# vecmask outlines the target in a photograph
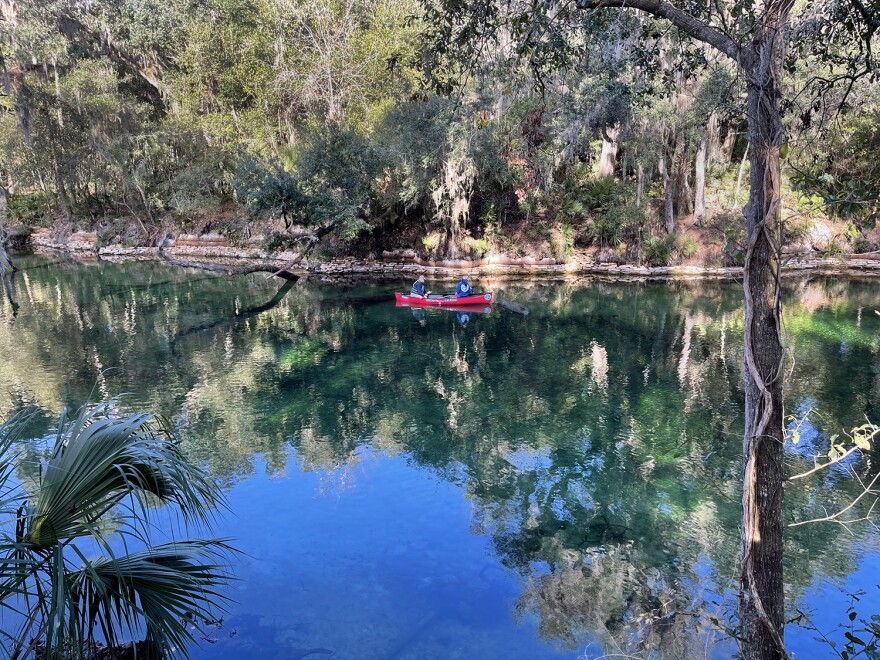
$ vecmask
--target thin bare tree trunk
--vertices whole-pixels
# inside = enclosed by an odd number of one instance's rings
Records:
[[[56,112],[57,119],[59,127],[63,128],[64,124],[63,113],[61,102],[61,95],[60,82],[57,64],[57,56],[54,52],[52,55],[52,61],[54,78],[55,94],[58,105]]]
[[[53,166],[53,171],[58,199],[60,209],[65,219],[69,221],[72,217],[71,204],[65,183],[60,170],[59,158],[56,156]]]
[[[751,143],[750,141],[746,146],[740,165],[738,172],[737,180],[735,188],[733,200],[731,205],[734,206],[738,203],[741,187],[741,185],[744,174],[745,165],[747,161]],[[752,132],[750,129],[750,136]]]
[[[731,121],[727,122],[727,132],[724,140],[721,146],[719,157],[725,164],[729,164],[731,162],[737,139],[738,125]]]
[[[664,220],[666,229],[668,234],[672,234],[675,228],[674,205],[674,189],[671,178],[669,175],[666,159],[666,154],[661,152],[659,163],[659,170],[662,178],[662,182],[664,189]]]
[[[7,276],[15,270],[14,264],[6,251],[5,247],[7,236],[5,226],[6,198],[6,189],[1,188],[0,200],[2,200],[2,216],[0,216],[0,280],[5,280]]]
[[[719,162],[722,151],[722,145],[720,137],[720,126],[717,112],[713,110],[709,115],[706,131],[706,159],[708,163]]]
[[[641,208],[642,204],[642,200],[644,189],[644,181],[645,181],[643,165],[639,162],[636,167],[637,177],[636,199],[636,203],[637,207]]]
[[[695,225],[702,226],[705,220],[706,209],[705,208],[705,176],[707,153],[707,139],[705,136],[700,142],[696,157],[695,168],[695,186],[696,190],[694,208]]]
[[[671,170],[670,175],[673,181],[673,206],[676,217],[687,215],[691,210],[691,202],[692,196],[688,180],[689,160],[687,156],[688,151],[686,138],[680,130],[676,136],[674,149],[671,161]]]

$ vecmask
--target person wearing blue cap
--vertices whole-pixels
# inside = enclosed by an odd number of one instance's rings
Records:
[[[459,283],[456,288],[456,297],[461,298],[469,296],[473,294],[473,290],[468,281],[468,277],[463,277]]]

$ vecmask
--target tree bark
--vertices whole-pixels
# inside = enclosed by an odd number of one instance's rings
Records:
[[[744,374],[746,393],[746,426],[744,440],[742,559],[739,612],[743,641],[741,652],[746,659],[766,660],[786,657],[784,641],[783,523],[783,357],[780,315],[779,253],[781,239],[780,148],[784,139],[781,106],[785,31],[792,0],[767,0],[760,27],[749,49],[743,53],[742,66],[746,78],[750,149],[750,199],[744,210],[748,231],[748,244],[744,267]]]
[[[672,159],[671,173],[673,194],[673,203],[674,213],[676,218],[688,215],[691,211],[692,192],[688,181],[689,169],[689,159],[687,155],[687,145],[683,136],[679,134],[676,139],[676,144]]]
[[[707,137],[703,137],[701,141],[696,155],[695,172],[695,187],[696,191],[695,195],[694,210],[695,224],[701,226],[704,224],[706,211],[705,206],[705,175],[707,155]]]
[[[720,124],[717,111],[713,110],[709,115],[707,123],[705,142],[707,146],[706,151],[706,161],[709,163],[720,162],[720,155],[722,152],[722,145],[720,135]]]
[[[60,209],[66,221],[72,220],[72,207],[63,176],[61,172],[60,156],[56,155],[53,164],[53,175],[55,180],[57,197]]]
[[[64,123],[61,96],[60,80],[58,71],[57,58],[57,54],[53,53],[51,58],[53,67],[54,81],[55,94],[58,105],[56,111],[56,115],[59,127],[63,129]]]
[[[662,182],[664,189],[664,220],[666,229],[668,234],[672,234],[675,228],[674,203],[674,187],[668,169],[666,161],[666,154],[661,152],[659,163],[659,170],[662,178]]]
[[[639,162],[637,162],[636,169],[637,176],[636,199],[636,203],[637,207],[641,208],[642,204],[642,198],[644,190],[644,169],[643,165]]]
[[[619,127],[613,127],[607,129],[603,128],[602,133],[602,145],[598,170],[598,176],[601,178],[613,176],[615,167],[618,148],[617,138],[619,134]]]
[[[735,206],[739,197],[743,175],[744,175],[745,164],[748,160],[749,151],[751,146],[750,142],[747,143],[745,151],[742,158],[738,172],[737,180],[735,188],[733,200],[731,205]],[[751,190],[750,195],[751,197]]]
[[[726,124],[726,134],[721,146],[719,161],[727,164],[731,162],[736,143],[739,126],[733,122],[729,121]]]

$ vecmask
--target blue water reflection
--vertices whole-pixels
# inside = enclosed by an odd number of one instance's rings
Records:
[[[740,291],[735,284],[698,284],[486,282],[512,305],[475,311],[396,308],[391,293],[408,287],[403,282],[357,283],[310,282],[280,286],[262,277],[210,277],[157,264],[53,264],[26,258],[14,292],[20,307],[0,306],[0,413],[36,406],[35,433],[53,423],[61,407],[126,392],[125,407],[155,410],[179,431],[185,451],[223,484],[232,505],[216,531],[246,553],[235,562],[234,603],[193,652],[196,658],[542,658],[654,653],[654,657],[727,657],[736,652],[728,634],[736,604],[742,411]],[[880,316],[864,313],[876,300],[872,284],[824,281],[790,283],[786,292],[786,332],[793,359],[787,387],[788,410],[794,414],[818,413],[799,425],[801,442],[787,451],[789,474],[810,467],[835,433],[880,416]],[[859,613],[879,612],[876,535],[870,525],[793,527],[786,535],[786,571],[790,615],[820,613],[821,629],[840,641],[850,602],[844,591],[865,590]],[[859,491],[844,469],[787,490],[787,520],[802,520],[846,505]],[[827,654],[814,632],[792,623],[786,640],[804,658]],[[847,464],[863,477],[872,475],[871,454]]]

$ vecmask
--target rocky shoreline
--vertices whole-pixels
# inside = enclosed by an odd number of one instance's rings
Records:
[[[587,276],[597,276],[640,279],[737,279],[742,277],[742,267],[714,267],[689,265],[653,267],[593,261],[579,254],[567,262],[526,257],[491,256],[478,260],[433,261],[420,258],[412,250],[394,250],[363,260],[347,257],[324,261],[300,259],[291,272],[324,276],[356,276],[389,277],[422,273],[436,278],[453,277],[466,273],[471,276],[530,277],[565,279]],[[285,251],[268,254],[254,244],[243,247],[230,246],[222,235],[203,236],[182,235],[165,243],[164,252],[172,257],[201,260],[207,263],[237,266],[260,262],[281,268],[299,258],[299,252]],[[84,257],[111,260],[154,260],[158,258],[154,247],[99,246],[95,233],[77,232],[64,241],[59,240],[46,230],[31,235],[31,246],[35,252],[60,251]],[[835,258],[824,258],[802,253],[785,254],[782,276],[831,275],[854,277],[880,277],[880,258],[876,255],[847,255]]]

